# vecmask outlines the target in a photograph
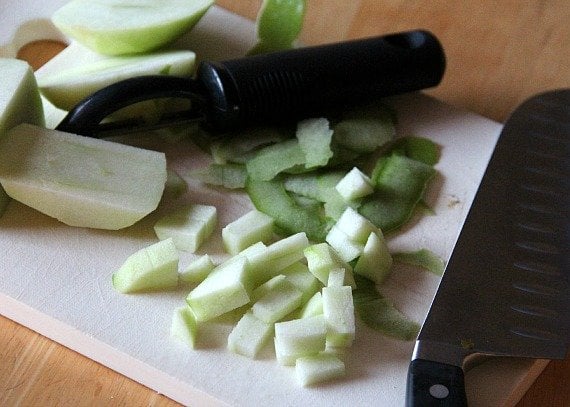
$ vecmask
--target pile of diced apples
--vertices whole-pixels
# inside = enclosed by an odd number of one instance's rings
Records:
[[[344,375],[343,350],[351,346],[355,338],[355,319],[352,292],[355,287],[354,272],[380,283],[387,277],[392,261],[381,231],[349,206],[327,235],[326,242],[311,244],[303,232],[275,241],[273,219],[255,209],[222,229],[222,239],[230,258],[217,266],[207,254],[199,257],[184,269],[179,269],[179,251],[195,252],[214,231],[217,220],[216,207],[193,204],[166,215],[154,225],[159,241],[131,255],[113,275],[113,288],[122,293],[174,288],[181,284],[193,285],[184,305],[173,313],[171,333],[194,348],[201,324],[229,313],[241,312],[241,317],[228,337],[227,346],[230,351],[254,359],[265,345],[272,340],[278,364],[294,367],[300,384],[305,386]],[[57,120],[46,124],[42,105],[63,114],[83,98],[98,89],[124,78],[150,74],[191,75],[196,55],[189,51],[156,51],[193,26],[214,2],[210,0],[191,2],[171,0],[158,5],[146,0],[143,15],[133,19],[133,26],[115,30],[116,18],[128,22],[133,11],[112,0],[95,4],[87,0],[73,0],[52,16],[54,24],[76,41],[38,73],[36,78],[26,63],[12,59],[0,59],[0,69],[7,85],[0,92],[0,215],[11,197],[69,225],[105,229],[120,229],[131,225],[156,209],[167,182],[166,159],[162,153],[51,130]],[[340,181],[336,189],[346,201],[356,200],[372,192],[369,178],[356,168]],[[325,131],[328,138],[332,135],[323,120],[305,122],[314,127],[303,128],[302,146],[311,154],[309,164],[318,166],[329,151],[314,151],[315,139],[323,136],[314,126]]]
[[[350,266],[348,257],[328,243],[310,243],[304,232],[274,240],[273,219],[254,209],[222,228],[222,240],[230,258],[216,266],[207,254],[199,256],[184,269],[179,268],[179,251],[195,251],[211,234],[216,221],[215,207],[204,205],[192,205],[158,221],[154,227],[160,241],[132,254],[112,277],[115,290],[125,293],[173,288],[189,283],[193,286],[186,298],[186,304],[175,310],[172,320],[171,335],[187,343],[192,348],[196,347],[201,324],[227,314],[238,312],[241,317],[227,338],[227,347],[231,352],[254,359],[269,342],[273,342],[276,359],[280,365],[294,366],[299,383],[305,386],[345,375],[345,366],[342,358],[343,350],[351,346],[355,337],[355,318],[352,291],[355,287],[354,271],[378,282],[384,280],[391,265],[391,258],[381,232],[365,218],[349,207],[334,226],[334,245],[346,244],[360,249],[356,255],[352,251],[350,260],[357,258],[355,269]]]

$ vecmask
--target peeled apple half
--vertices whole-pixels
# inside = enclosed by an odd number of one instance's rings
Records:
[[[97,139],[90,138],[22,123],[8,132],[0,141],[0,182],[9,196],[71,226],[116,230],[130,226],[157,208],[163,192],[167,175],[165,154],[157,152]]]

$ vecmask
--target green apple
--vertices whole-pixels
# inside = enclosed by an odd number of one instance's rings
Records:
[[[2,85],[0,88],[0,140],[4,137],[5,133],[11,128],[23,122],[40,125],[44,125],[44,117],[40,95],[32,69],[26,62],[20,60],[7,58],[0,58],[0,73],[2,76]],[[9,197],[0,185],[0,216],[2,215],[9,201]]]
[[[156,209],[161,198],[166,180],[166,159],[163,153],[76,135],[27,124],[21,124],[6,133],[0,143],[0,182],[11,197],[69,225],[105,229],[120,229],[133,224]]]
[[[194,349],[196,345],[196,340],[198,333],[198,327],[195,318],[191,309],[187,305],[178,308],[174,310],[172,317],[170,332],[172,337],[176,338],[186,344],[191,348]]]
[[[273,324],[265,322],[258,318],[251,311],[245,313],[230,333],[228,337],[227,347],[231,352],[245,356],[254,359],[269,339],[273,331]]]
[[[193,311],[197,321],[206,321],[215,318],[240,307],[250,302],[251,286],[247,274],[247,259],[242,256],[236,256],[231,258],[227,261],[219,265],[197,286],[187,295],[186,301]]]
[[[289,366],[295,365],[295,360],[300,357],[312,355],[315,355],[325,350],[327,330],[325,319],[323,315],[316,315],[316,316],[275,323],[274,327],[275,331],[275,351],[277,360],[280,365]]]
[[[251,211],[225,226],[222,230],[222,237],[224,245],[228,253],[235,255],[258,241],[269,242],[273,237],[273,232],[274,220],[269,216],[256,210]]]
[[[295,366],[296,376],[300,385],[304,386],[308,386],[342,377],[345,376],[345,363],[333,354],[324,352],[316,355],[302,357],[296,360]]]
[[[322,299],[323,313],[327,328],[326,341],[328,345],[335,347],[347,347],[351,346],[355,336],[355,317],[352,291],[352,287],[348,286],[328,286],[322,288]]]
[[[348,202],[357,200],[374,192],[374,188],[370,178],[356,167],[352,167],[354,168],[344,176],[335,187],[342,197]]]
[[[391,272],[393,260],[388,248],[387,244],[382,234],[376,233],[371,233],[368,238],[361,255],[356,262],[354,268],[354,272],[371,280],[378,284],[382,283],[387,279]]]
[[[303,293],[299,290],[290,282],[286,279],[281,280],[264,295],[255,302],[251,308],[254,316],[267,323],[274,323],[280,320],[293,311],[302,305],[302,301]]]
[[[107,55],[120,55],[142,53],[152,51],[172,42],[193,27],[213,4],[213,0],[100,0],[96,1],[88,0],[72,0],[52,14],[52,23],[65,34],[96,52]]]
[[[109,57],[53,72],[46,71],[37,73],[38,85],[42,94],[57,107],[64,110],[70,110],[83,99],[102,88],[122,80],[134,77],[148,75],[166,75],[184,77],[189,77],[193,72],[195,61],[195,55],[192,51],[174,50],[139,56]],[[59,59],[67,59],[65,54]]]
[[[179,257],[178,252],[171,239],[158,242],[143,248],[129,256],[123,264],[112,276],[112,282],[114,289],[122,293],[132,293],[145,291],[171,289],[177,287],[178,283],[178,271]]]
[[[217,210],[215,206],[198,204],[190,204],[179,208],[165,215],[155,223],[154,228],[157,237],[162,240],[172,238],[177,248],[182,251],[186,251],[194,253],[201,245],[206,240],[211,236],[217,224]]]

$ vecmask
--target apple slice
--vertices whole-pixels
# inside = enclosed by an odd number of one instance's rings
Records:
[[[162,290],[175,288],[178,284],[178,273],[179,255],[173,242],[169,239],[152,244],[141,249],[129,256],[123,264],[112,276],[112,284],[115,290],[122,293],[132,293],[144,291]]]
[[[44,118],[42,105],[35,77],[31,68],[26,62],[16,59],[0,58],[0,72],[2,72],[2,85],[0,88],[0,141],[9,129],[21,123],[25,122],[33,124],[44,125]],[[9,197],[0,185],[0,217],[9,203]]]
[[[0,142],[0,182],[9,196],[69,225],[74,226],[117,230],[133,224],[156,209],[161,198],[166,180],[166,159],[163,153],[48,129],[28,124],[21,124],[9,131]]]
[[[256,210],[251,211],[225,226],[222,230],[222,237],[224,245],[228,253],[235,255],[246,248],[260,241],[267,243],[273,238],[273,230],[274,220],[269,216]]]
[[[299,383],[304,387],[345,376],[345,365],[343,361],[339,359],[336,355],[327,353],[322,353],[315,355],[302,357],[296,360],[295,367],[296,375]]]
[[[172,42],[193,27],[213,4],[214,0],[163,0],[159,2],[152,0],[100,0],[95,2],[91,0],[73,0],[63,6],[52,15],[52,21],[62,32],[96,52],[107,55],[119,55],[140,53],[152,51]]]
[[[57,107],[64,110],[70,110],[83,99],[98,90],[112,84],[128,78],[147,75],[165,75],[181,77],[188,77],[192,74],[195,63],[195,52],[183,50],[174,50],[139,56],[110,57],[49,73],[37,74],[39,88],[44,96]]]
[[[170,331],[172,337],[176,338],[186,344],[191,348],[194,349],[196,345],[196,341],[198,333],[198,327],[193,312],[188,305],[177,308],[173,313]]]
[[[42,105],[35,77],[31,68],[26,62],[20,60],[7,58],[0,58],[0,72],[2,72],[2,85],[0,88],[0,138],[2,138],[5,132],[17,125],[24,122],[34,124],[43,125],[44,121]]]

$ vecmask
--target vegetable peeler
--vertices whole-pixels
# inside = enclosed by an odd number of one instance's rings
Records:
[[[170,117],[164,117],[155,127],[174,125],[182,122],[199,121],[209,130],[223,132],[256,124],[279,124],[310,117],[314,117],[388,96],[429,88],[440,84],[445,68],[445,56],[441,44],[433,34],[424,30],[414,30],[374,37],[268,53],[224,61],[205,61],[200,63],[194,78],[182,78],[162,75],[142,76],[121,81],[101,89],[85,99],[72,109],[59,125],[58,130],[94,137],[102,137],[109,131],[128,131],[139,125],[131,123],[101,123],[112,113],[126,106],[146,100],[161,98],[180,98],[190,100],[191,108]]]

